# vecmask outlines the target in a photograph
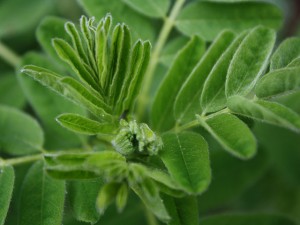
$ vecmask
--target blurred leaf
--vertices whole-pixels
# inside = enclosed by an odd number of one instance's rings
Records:
[[[162,136],[164,147],[161,152],[160,155],[161,158],[168,170],[172,178],[187,192],[193,194],[199,194],[206,190],[209,184],[211,179],[210,162],[209,163],[208,147],[206,142],[204,138],[200,135],[195,133],[187,132],[177,134],[175,133],[167,133]]]
[[[32,166],[28,172],[25,178],[22,189],[22,193],[20,197],[20,211],[19,224],[22,225],[61,225],[64,207],[65,185],[64,181],[55,180],[49,177],[43,167],[43,162],[39,161]]]
[[[199,217],[197,208],[198,208],[197,198],[193,196],[189,196],[181,198],[173,198],[166,195],[164,195],[164,202],[168,211],[172,218],[172,220],[167,224],[170,225],[198,225],[199,223]]]
[[[70,130],[71,131],[83,134],[92,135],[99,134],[97,133],[105,134],[109,134],[113,132],[116,128],[112,124],[106,123],[100,123],[94,120],[89,119],[76,114],[66,113],[58,116],[56,119],[62,126]]]
[[[174,108],[175,116],[178,121],[178,123],[183,122],[189,122],[195,119],[195,114],[201,112],[200,99],[204,83],[207,77],[219,59],[226,50],[234,38],[234,34],[229,31],[223,31],[214,41],[204,55],[196,65],[186,79],[177,95],[175,102]]]
[[[16,109],[5,106],[0,106],[0,142],[0,150],[8,154],[15,155],[24,155],[32,153],[38,152],[42,149],[44,141],[44,136],[43,131],[40,126],[35,119],[20,111]]]
[[[188,4],[180,13],[176,22],[177,29],[186,35],[192,36],[196,34],[202,36],[204,39],[209,41],[214,39],[221,30],[230,29],[238,33],[258,25],[263,25],[270,28],[277,29],[280,27],[282,20],[282,13],[277,7],[269,3],[259,2],[241,2],[233,3],[207,2],[195,1]]]
[[[254,156],[256,152],[256,147],[257,147],[255,138],[248,126],[235,116],[230,114],[219,114],[207,119],[205,119],[200,116],[198,116],[199,123],[216,139],[223,148],[231,154],[239,158],[244,159],[248,159]]]
[[[274,70],[283,68],[287,66],[295,59],[299,57],[300,55],[300,38],[293,37],[285,40],[281,43],[273,55],[271,59],[271,63],[270,68],[271,71]]]
[[[249,32],[234,55],[230,65],[228,71],[225,90],[227,96],[237,95],[241,95],[245,96],[250,93],[258,79],[263,73],[267,67],[270,56],[275,42],[276,36],[274,31],[267,28],[261,27],[256,27]]]
[[[0,104],[11,106],[17,108],[21,108],[25,106],[26,100],[24,95],[18,84],[17,80],[14,73],[9,73],[2,76],[0,76]]]
[[[70,200],[70,204],[72,208],[72,211],[76,219],[80,221],[88,222],[93,224],[97,222],[99,220],[100,216],[96,209],[96,199],[99,192],[101,186],[103,182],[99,179],[92,179],[92,180],[70,181],[69,184],[68,193]]]
[[[160,86],[154,100],[151,111],[151,121],[154,128],[159,131],[165,131],[171,128],[175,125],[175,119],[173,115],[173,107],[175,100],[176,96],[182,85],[195,66],[203,55],[205,46],[203,40],[200,38],[195,36],[181,49],[177,55],[175,60],[169,70],[166,76]]]
[[[116,198],[116,204],[118,212],[122,212],[124,209],[126,205],[128,198],[129,191],[128,189],[128,185],[126,183],[122,183],[122,184],[118,191]]]
[[[121,184],[117,183],[109,183],[102,186],[97,197],[96,205],[98,210],[100,214],[104,214],[105,211],[108,206],[114,202]]]
[[[2,0],[0,3],[0,37],[14,36],[25,32],[29,30],[33,30],[33,29],[38,23],[41,18],[46,14],[52,11],[54,7],[52,1],[48,0],[33,0],[26,2],[22,0]]]
[[[253,101],[240,96],[234,96],[228,99],[228,105],[229,109],[238,114],[262,121],[268,123],[279,126],[285,127],[294,131],[299,132],[300,130],[300,116],[296,113],[290,109],[278,103],[274,102],[270,102],[261,100],[257,100]]]
[[[147,40],[153,41],[155,36],[155,29],[151,21],[147,18],[143,16],[131,9],[124,3],[120,1],[102,0],[79,0],[79,2],[83,8],[88,14],[90,16],[95,16],[98,20],[103,17],[109,12],[112,14],[115,23],[120,23],[125,22],[130,28],[136,41],[139,37],[140,38]]]
[[[215,65],[213,67],[203,85],[203,90],[202,90],[200,102],[203,113],[207,113],[214,112],[220,110],[226,106],[225,84],[227,73],[229,66],[234,54],[245,37],[247,33],[242,33],[236,38],[234,40],[219,58]]]
[[[298,91],[300,91],[300,67],[291,67],[281,69],[277,70],[274,70],[271,72],[263,76],[258,82],[255,89],[255,92],[258,98],[267,98],[276,96],[289,94]]]
[[[15,176],[14,174],[14,170],[12,166],[1,166],[0,169],[0,190],[1,188],[0,195],[0,206],[1,204],[0,211],[0,225],[4,225],[6,217],[10,204],[12,196],[14,185]],[[1,158],[0,160],[0,165],[1,163]]]
[[[53,149],[71,147],[77,146],[81,143],[78,136],[67,130],[61,127],[55,120],[58,115],[65,112],[70,112],[80,114],[85,114],[84,110],[67,100],[47,89],[40,84],[30,78],[21,74],[16,78],[18,78],[25,95],[39,118],[41,119],[42,124],[45,131],[46,148]],[[33,64],[39,66],[45,67],[57,71],[56,65],[53,65],[49,59],[42,55],[35,53],[29,53],[24,56],[22,64],[27,65]],[[60,92],[62,88],[57,81],[57,77],[50,76],[49,78],[43,71],[42,74],[44,76],[46,84],[48,84],[48,82],[55,87],[57,87]],[[38,79],[43,79],[42,77]]]
[[[169,8],[170,2],[171,4],[170,0],[127,0],[123,0],[126,4],[135,10],[149,17],[160,18],[164,18],[166,15]]]

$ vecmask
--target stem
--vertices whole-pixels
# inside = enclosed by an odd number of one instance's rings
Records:
[[[148,225],[158,225],[158,223],[155,217],[151,211],[145,207],[145,212]]]
[[[12,66],[16,68],[20,63],[21,61],[20,57],[5,45],[1,42],[0,43],[0,57],[2,58],[8,63]]]
[[[39,154],[35,155],[27,156],[16,158],[4,160],[3,158],[0,162],[0,166],[11,165],[11,166],[15,165],[22,164],[30,162],[39,160],[43,158],[43,154]]]
[[[185,0],[176,0],[176,1],[171,11],[170,16],[165,18],[163,26],[159,35],[149,63],[147,71],[144,78],[142,91],[140,96],[138,100],[139,105],[138,106],[137,112],[140,117],[144,114],[145,110],[146,107],[145,107],[148,102],[149,98],[149,92],[152,82],[154,73],[158,63],[160,54],[174,25],[176,17],[177,17],[182,7],[185,2]]]

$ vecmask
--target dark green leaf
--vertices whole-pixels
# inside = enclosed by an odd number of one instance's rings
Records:
[[[183,122],[188,122],[195,119],[195,114],[201,112],[200,99],[204,84],[207,77],[219,59],[226,50],[234,38],[234,34],[229,31],[223,31],[216,39],[196,66],[189,75],[187,79],[182,86],[176,98],[174,109],[175,113],[178,123]]]
[[[226,214],[228,215],[220,215],[209,217],[200,221],[200,224],[207,225],[222,225],[226,224],[235,225],[251,225],[255,224],[264,225],[296,225],[297,223],[288,218],[284,217],[284,216],[268,214],[242,214],[230,215]]]
[[[198,116],[199,123],[219,142],[224,149],[233,155],[242,159],[248,159],[254,156],[256,152],[256,141],[254,136],[249,128],[239,119],[235,116],[230,114],[219,114],[207,119],[200,116]]]
[[[147,18],[141,15],[128,7],[125,3],[121,1],[101,0],[79,0],[79,2],[87,13],[91,16],[96,16],[96,19],[99,19],[105,16],[108,12],[112,13],[115,23],[119,23],[124,22],[130,27],[134,36],[134,40],[141,38],[150,40],[154,40],[155,34],[155,30],[153,25],[151,21]]]
[[[44,141],[43,131],[37,121],[32,118],[26,114],[13,108],[8,107],[4,106],[0,106],[0,150],[9,154],[16,155],[24,155],[36,152],[38,152],[42,149]]]
[[[198,206],[197,198],[193,196],[189,196],[181,198],[173,198],[165,195],[163,199],[167,209],[172,218],[172,220],[167,224],[170,225],[198,225],[199,223]]]
[[[96,209],[96,199],[99,192],[101,186],[103,182],[98,179],[94,179],[92,180],[70,181],[68,190],[68,194],[70,199],[70,204],[72,208],[72,211],[76,219],[80,221],[88,222],[93,224],[97,222],[99,220],[100,216]]]
[[[257,97],[262,98],[267,98],[275,96],[283,95],[292,93],[300,90],[300,67],[290,67],[282,69],[276,70],[275,70],[267,74],[260,79],[257,84],[255,90]]]
[[[125,3],[135,10],[147,16],[157,18],[164,18],[166,15],[170,4],[170,0],[148,0],[144,1],[138,0],[123,0]]]
[[[182,85],[196,65],[202,56],[205,48],[203,40],[195,36],[179,51],[173,64],[169,70],[166,76],[158,90],[153,102],[151,113],[151,121],[154,128],[159,131],[163,131],[167,130],[171,128],[175,125],[175,119],[173,115],[173,107],[177,94],[180,89]]]
[[[208,147],[206,142],[202,136],[198,134],[190,132],[184,132],[179,134],[173,133],[168,133],[162,136],[164,147],[160,154],[161,158],[168,170],[171,176],[186,192],[194,194],[199,194],[206,190],[209,184],[211,179],[211,175],[209,158]]]
[[[199,1],[194,1],[186,6],[181,12],[176,22],[176,27],[183,33],[187,35],[193,35],[197,34],[203,37],[207,40],[213,40],[223,29],[230,29],[238,33],[250,28],[260,25],[275,29],[279,28],[282,22],[282,13],[277,7],[269,3],[259,2],[248,2],[226,3],[203,2]]]
[[[58,116],[56,119],[58,123],[71,131],[83,134],[91,135],[100,134],[98,133],[105,134],[111,134],[116,128],[113,124],[107,123],[100,123],[94,120],[89,119],[76,114],[66,113]]]
[[[274,31],[267,28],[261,27],[257,27],[252,30],[249,33],[245,38],[234,55],[230,65],[228,71],[225,90],[226,92],[226,96],[241,95],[245,96],[251,92],[260,76],[262,75],[268,65],[268,61],[274,45],[276,36]]]
[[[270,69],[271,71],[274,70],[280,69],[285,67],[292,62],[292,61],[300,56],[300,38],[293,37],[285,40],[281,43],[273,55],[271,59]]]
[[[235,113],[255,119],[272,124],[279,126],[282,126],[295,131],[298,132],[300,131],[300,116],[296,113],[290,109],[280,104],[275,102],[271,102],[260,100],[250,100],[243,97],[238,96],[234,96],[228,99],[228,107]]]
[[[15,175],[14,174],[14,170],[12,166],[4,166],[0,165],[0,206],[1,204],[0,211],[0,225],[4,225],[6,216],[8,211],[11,199],[14,186]],[[2,164],[2,159],[0,159],[0,164]]]
[[[201,106],[203,113],[207,113],[214,112],[223,108],[226,106],[225,83],[228,69],[233,56],[239,46],[247,34],[244,32],[237,37],[220,57],[210,72],[203,86],[203,90],[201,96]]]
[[[64,181],[55,180],[49,177],[44,170],[43,166],[43,162],[37,162],[31,167],[26,176],[22,187],[22,191],[20,199],[20,204],[19,225],[59,225],[62,223],[62,219],[64,207],[65,185]]]

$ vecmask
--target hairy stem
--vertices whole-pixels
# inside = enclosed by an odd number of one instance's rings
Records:
[[[12,66],[16,68],[20,63],[21,60],[20,57],[5,45],[1,42],[0,43],[0,57],[2,58],[8,63]]]
[[[163,26],[159,35],[155,46],[153,50],[147,71],[144,78],[142,91],[138,100],[138,106],[137,111],[139,116],[142,117],[146,109],[146,105],[149,101],[149,93],[153,78],[154,73],[158,63],[161,52],[165,44],[174,25],[176,18],[178,15],[182,7],[185,2],[185,0],[176,0],[170,14],[170,16],[165,18]]]
[[[5,159],[0,160],[0,166],[10,165],[12,166],[20,164],[22,164],[35,161],[39,160],[43,158],[43,154],[39,154],[35,155],[27,156],[16,158],[11,159],[3,160]]]

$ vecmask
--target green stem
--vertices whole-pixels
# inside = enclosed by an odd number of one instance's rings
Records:
[[[148,225],[158,225],[158,223],[155,217],[151,211],[145,207],[145,212]]]
[[[178,15],[182,7],[185,2],[185,0],[176,0],[170,14],[170,16],[165,18],[163,26],[159,35],[155,46],[153,50],[147,71],[144,78],[142,91],[138,100],[139,105],[137,111],[139,116],[142,117],[145,111],[146,107],[146,105],[149,101],[149,93],[153,78],[154,73],[156,69],[159,59],[160,54],[165,44],[174,25],[176,18]]]
[[[21,60],[20,57],[5,45],[1,42],[0,43],[0,57],[2,58],[8,63],[12,66],[16,68],[16,67],[20,65]]]
[[[4,160],[3,158],[0,162],[0,166],[10,165],[12,166],[20,164],[22,164],[43,159],[43,154],[39,154],[35,155],[27,156],[16,158]]]

